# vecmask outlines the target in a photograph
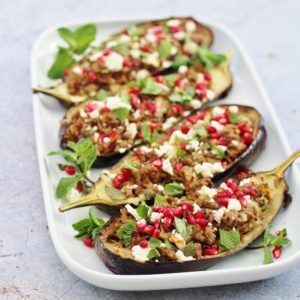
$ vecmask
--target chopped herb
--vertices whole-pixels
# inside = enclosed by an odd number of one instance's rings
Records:
[[[181,103],[183,102],[183,98],[182,95],[178,94],[171,94],[168,98],[170,102],[176,102]]]
[[[129,220],[129,221],[121,226],[117,231],[117,235],[120,239],[124,240],[124,241],[126,245],[130,244],[131,240],[132,233],[136,231],[136,222],[133,220]]]
[[[184,157],[186,155],[186,151],[184,150],[185,149],[179,148],[177,150],[177,155],[180,157]]]
[[[160,257],[160,252],[156,249],[154,248],[150,250],[148,254],[149,255],[147,255],[150,260],[157,257]]]
[[[164,78],[168,85],[173,85],[173,83],[177,80],[178,76],[177,74],[170,74],[165,76],[164,77]]]
[[[104,101],[109,95],[110,94],[106,91],[102,89],[100,89],[97,93],[97,99],[100,101]]]
[[[233,124],[236,124],[240,122],[240,121],[237,114],[235,113],[231,113],[229,117],[229,122]]]
[[[145,123],[143,123],[141,127],[141,132],[143,135],[143,139],[148,142],[151,142],[151,131],[149,125]]]
[[[118,107],[120,108],[116,108],[112,110],[112,113],[118,120],[123,121],[126,119],[127,119],[129,111],[126,107]]]
[[[189,238],[192,233],[192,226],[188,224],[187,223],[184,219],[180,219],[176,217],[174,218],[176,230],[186,241]]]
[[[208,135],[208,133],[205,127],[203,125],[202,128],[201,126],[197,132],[200,137],[207,137]]]
[[[169,249],[173,247],[172,243],[168,240],[165,240],[165,245],[167,249]]]
[[[263,262],[264,264],[268,264],[273,263],[273,260],[270,248],[268,246],[264,246],[264,258]]]
[[[195,252],[195,247],[193,242],[188,243],[185,247],[184,246],[183,252],[185,256],[194,256]]]
[[[157,194],[156,193],[155,198],[154,206],[159,206],[163,205],[164,200],[164,196],[160,195],[161,194]]]
[[[151,210],[151,209],[147,204],[146,206],[145,202],[141,202],[136,209],[137,212],[139,216],[143,219],[147,220],[148,214],[149,214],[149,210]]]
[[[158,50],[159,54],[161,58],[161,59],[165,60],[166,59],[170,56],[171,50],[173,46],[173,45],[170,41],[166,40],[162,40],[159,45]]]
[[[125,160],[123,164],[122,163],[122,168],[130,169],[132,172],[137,172],[138,170],[129,160]]]
[[[159,239],[155,238],[150,238],[149,245],[150,243],[150,248],[153,248],[151,249],[159,247],[161,245],[161,241]]]
[[[167,184],[164,187],[164,194],[171,196],[180,196],[184,194],[184,186],[182,184],[175,182]]]
[[[183,55],[179,55],[177,56],[176,56],[173,62],[173,68],[178,69],[176,68],[180,68],[179,67],[184,65],[185,66],[189,64],[189,57]]]
[[[227,250],[237,248],[240,243],[240,235],[239,231],[235,230],[228,231],[223,229],[219,229],[220,239],[220,244],[224,250]]]
[[[130,27],[129,27],[127,31],[128,31],[129,36],[132,37],[139,36],[144,34],[144,29],[140,27],[136,26],[132,26]]]
[[[128,56],[129,48],[129,43],[120,43],[116,45],[113,48],[114,50],[120,54],[125,57]]]
[[[142,92],[143,94],[158,95],[163,91],[163,88],[157,83],[153,80],[153,79],[149,78],[145,80],[144,87],[142,88]]]
[[[143,193],[145,196],[146,200],[152,200],[154,198],[155,194],[153,190],[149,189],[145,189],[144,188]]]
[[[225,156],[226,149],[224,149],[218,146],[212,146],[212,149],[213,153],[214,153],[218,156],[215,156],[219,159],[221,159],[225,158],[226,154]]]

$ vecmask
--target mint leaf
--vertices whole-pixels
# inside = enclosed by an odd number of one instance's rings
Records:
[[[113,48],[115,51],[123,56],[128,56],[129,48],[129,43],[123,43],[125,42],[121,43],[120,43],[114,46]]]
[[[129,111],[126,107],[118,107],[120,108],[116,108],[112,110],[112,113],[118,120],[123,121],[126,119],[127,119]]]
[[[269,247],[268,246],[264,246],[264,259],[263,263],[266,264],[268,264],[273,263],[272,255]]]
[[[182,95],[178,94],[171,94],[168,98],[169,101],[172,102],[182,103],[183,102],[183,98]]]
[[[129,221],[121,226],[117,231],[117,235],[119,238],[120,239],[124,240],[124,241],[126,245],[130,244],[131,240],[132,233],[136,231],[136,222],[133,220],[129,220]]]
[[[165,75],[164,78],[168,85],[173,85],[176,80],[177,80],[178,76],[177,74],[168,74],[170,75]]]
[[[72,163],[76,163],[77,159],[77,157],[76,153],[73,152],[69,150],[63,150],[61,151],[53,151],[48,154],[48,156],[60,155],[67,161]]]
[[[151,142],[151,131],[149,125],[145,123],[143,123],[141,127],[141,132],[143,135],[143,139],[148,142]]]
[[[229,122],[232,124],[236,124],[240,122],[240,121],[237,114],[235,113],[231,113],[229,117]]]
[[[164,242],[167,249],[169,249],[173,247],[172,243],[168,240],[165,240]]]
[[[171,49],[173,46],[173,45],[170,41],[166,40],[162,40],[160,44],[159,43],[158,51],[161,58],[161,59],[165,60],[166,59],[170,56]]]
[[[156,249],[154,248],[150,250],[147,256],[150,260],[157,257],[160,257],[160,252]]]
[[[143,219],[147,220],[149,209],[150,211],[150,207],[149,206],[144,203],[146,202],[141,202],[136,209],[137,212],[139,216]]]
[[[149,78],[145,80],[144,87],[142,89],[142,93],[144,94],[155,95],[159,95],[163,90],[163,88],[157,83],[153,80],[153,79]]]
[[[186,240],[189,238],[192,232],[192,226],[187,224],[187,223],[184,219],[180,219],[176,217],[174,218],[176,231]]]
[[[143,35],[145,31],[144,30],[142,27],[134,26],[132,26],[128,28],[127,31],[130,37],[133,37]]]
[[[159,206],[163,205],[164,200],[164,196],[160,195],[161,194],[157,194],[156,193],[155,198],[154,206]]]
[[[56,197],[59,199],[64,198],[67,194],[77,183],[81,178],[81,175],[76,175],[78,176],[70,177],[65,177],[61,178],[56,189]]]
[[[153,199],[155,195],[154,191],[153,191],[150,189],[145,189],[144,188],[143,193],[145,196],[146,200],[151,200]]]
[[[205,127],[203,125],[202,128],[201,126],[197,132],[200,137],[207,137],[208,135],[208,133]]]
[[[186,155],[186,151],[184,150],[185,149],[179,148],[177,150],[177,155],[180,157],[184,157]]]
[[[220,239],[220,245],[226,250],[233,249],[237,247],[240,243],[240,234],[237,230],[227,231],[223,229],[219,229]]]
[[[75,63],[75,61],[72,56],[69,50],[70,49],[63,48],[59,48],[59,50],[54,61],[47,74],[50,79],[58,79],[63,77],[65,69],[71,66]]]
[[[172,183],[166,184],[164,187],[164,194],[171,196],[180,196],[184,194],[184,187],[183,185],[179,183],[174,182]]]
[[[159,239],[155,238],[150,238],[150,241],[149,242],[150,248],[156,248],[160,246],[161,245],[161,241]]]
[[[100,89],[97,93],[97,99],[100,101],[104,101],[109,95],[110,94],[106,91],[102,89]]]
[[[184,65],[185,66],[189,64],[189,57],[183,55],[179,55],[177,56],[176,56],[173,62],[173,68],[178,69],[176,68],[180,68],[179,67]]]
[[[84,25],[75,30],[74,34],[77,44],[75,49],[74,50],[76,54],[81,54],[87,49],[91,42],[95,40],[96,34],[96,26],[93,24],[87,24],[85,25]]]
[[[210,51],[208,47],[204,45],[200,45],[196,54],[193,58],[193,63],[199,63],[203,64],[205,68],[210,69],[215,65],[223,62],[226,60],[226,56],[221,54],[217,54]]]
[[[124,168],[129,169],[133,172],[137,172],[138,170],[129,160],[125,160],[122,165],[121,167]]]
[[[60,28],[57,30],[59,34],[69,45],[71,49],[76,49],[77,45],[77,42],[75,37],[72,31],[67,28]]]
[[[220,159],[226,158],[225,157],[225,155],[226,149],[224,149],[218,146],[212,146],[212,150],[214,154],[215,153],[217,158]]]
[[[185,256],[194,256],[196,251],[195,248],[194,244],[195,243],[191,242],[189,243],[184,247],[183,252]]]

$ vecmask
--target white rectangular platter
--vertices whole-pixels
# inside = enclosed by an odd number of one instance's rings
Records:
[[[60,174],[57,167],[58,158],[47,158],[49,151],[59,149],[58,131],[59,127],[59,121],[65,113],[65,109],[52,97],[39,94],[34,94],[33,99],[33,104],[37,151],[46,213],[51,237],[56,250],[60,258],[71,271],[84,280],[94,285],[110,289],[123,290],[152,290],[196,287],[227,284],[258,280],[274,276],[290,268],[300,261],[300,240],[299,229],[300,193],[299,174],[296,167],[291,168],[287,177],[294,200],[290,207],[279,214],[273,224],[275,229],[287,226],[289,237],[293,242],[292,246],[284,250],[281,259],[270,265],[262,265],[263,255],[262,250],[252,251],[244,251],[205,271],[156,275],[114,275],[106,268],[93,249],[86,247],[73,237],[74,233],[71,224],[87,216],[88,208],[82,208],[62,214],[57,211],[61,202],[55,198],[54,191]],[[234,85],[228,96],[219,103],[234,103],[252,105],[261,112],[265,120],[268,136],[266,148],[253,166],[253,170],[267,170],[272,168],[285,158],[290,152],[287,142],[271,103],[265,92],[254,68],[245,51],[232,33],[221,25],[202,18],[199,21],[212,28],[215,36],[213,51],[223,52],[229,49],[232,53],[232,69],[234,76]],[[50,86],[56,83],[47,79],[47,71],[52,62],[57,46],[63,44],[56,31],[56,27],[42,34],[33,47],[31,61],[32,86]],[[97,38],[100,40],[110,34],[118,31],[133,23],[145,21],[151,18],[136,19],[132,18],[124,20],[87,20],[97,25]],[[80,22],[75,24],[66,24],[69,28],[74,28],[86,22]],[[97,178],[99,171],[94,171],[93,177]],[[96,209],[98,216],[106,216]]]

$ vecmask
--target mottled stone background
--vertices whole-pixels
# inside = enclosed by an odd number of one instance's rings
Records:
[[[195,14],[209,17],[230,27],[246,47],[262,79],[264,85],[275,107],[293,150],[300,148],[300,41],[299,37],[300,21],[300,0],[254,0],[250,1],[234,0],[206,0],[180,0],[118,1],[88,0],[82,1],[68,0],[52,1],[30,0],[0,0],[0,134],[1,138],[0,155],[1,164],[0,173],[0,299],[161,299],[241,299],[295,299],[300,297],[300,264],[288,272],[271,279],[252,283],[195,289],[148,292],[125,292],[111,291],[95,287],[84,282],[68,271],[56,254],[49,236],[45,217],[35,149],[31,100],[29,59],[32,44],[41,32],[54,24],[89,17],[95,18],[145,14],[188,15]]]

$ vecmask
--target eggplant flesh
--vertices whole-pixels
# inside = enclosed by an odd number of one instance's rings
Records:
[[[39,92],[54,96],[64,104],[67,106],[73,105],[89,99],[92,92],[96,92],[100,88],[113,91],[113,86],[121,85],[135,79],[133,75],[136,71],[147,69],[153,76],[167,70],[171,71],[171,67],[163,67],[161,62],[157,67],[150,65],[141,65],[142,60],[131,58],[134,62],[133,66],[117,71],[108,72],[107,70],[102,70],[102,74],[98,66],[92,57],[100,51],[98,50],[94,50],[71,68],[74,69],[91,63],[91,69],[96,73],[100,72],[102,76],[98,77],[98,81],[88,84],[86,88],[75,88],[75,92],[72,82],[71,85],[71,91],[66,77],[64,82],[55,87],[49,88],[40,88],[42,87],[33,88],[33,92]],[[213,41],[213,34],[211,30],[202,24],[191,18],[175,18],[183,27],[189,22],[192,22],[196,25],[194,31],[189,33],[192,44],[210,46]],[[146,30],[152,27],[167,24],[172,18],[165,19],[147,22],[135,25],[139,28]],[[106,41],[105,41],[100,45],[99,49],[112,48],[108,45],[113,41],[118,43],[122,36],[127,35],[127,29],[125,30],[113,35]],[[178,48],[178,52],[171,60],[184,52],[184,48],[185,42],[182,42],[173,37],[173,33],[164,33],[167,35],[171,36],[172,43]],[[154,46],[154,49],[150,49],[151,53],[158,50]],[[76,80],[82,82],[88,79]],[[118,49],[114,49],[118,54]],[[119,53],[123,56],[122,52]],[[152,46],[156,44],[151,44]]]
[[[263,210],[259,220],[255,224],[250,231],[245,234],[241,234],[241,240],[239,245],[234,249],[222,251],[215,255],[210,256],[205,255],[198,259],[183,262],[171,261],[166,261],[156,262],[152,260],[143,262],[134,259],[130,249],[122,247],[119,241],[110,241],[108,237],[115,233],[117,228],[123,223],[119,216],[113,218],[104,226],[99,234],[94,241],[97,254],[101,258],[108,269],[117,274],[125,274],[129,275],[140,274],[159,274],[164,273],[187,272],[205,270],[229,257],[234,254],[243,250],[255,240],[262,235],[265,230],[284,205],[288,198],[288,187],[284,175],[286,170],[296,158],[300,156],[300,150],[292,155],[278,167],[271,171],[255,173],[249,177],[255,186],[264,186],[263,191],[263,196],[268,199],[268,203]]]
[[[112,181],[109,177],[110,173],[118,174],[123,167],[124,161],[129,161],[135,157],[135,153],[133,150],[111,169],[108,174],[102,173],[98,181],[94,185],[90,193],[78,200],[65,204],[60,207],[60,211],[63,212],[78,207],[90,205],[97,205],[114,207],[119,208],[129,203],[135,204],[135,205],[142,201],[147,200],[142,192],[134,196],[128,197],[118,189],[113,186]],[[229,110],[230,107],[237,107],[242,116],[247,116],[247,119],[250,120],[253,125],[252,132],[253,139],[252,143],[231,162],[224,168],[222,172],[215,173],[211,180],[216,183],[220,182],[228,177],[238,169],[243,166],[249,166],[261,152],[265,144],[266,138],[266,131],[262,117],[253,107],[238,105],[220,105],[218,106],[210,107],[205,110],[207,113],[212,114],[212,111],[216,108],[225,110]],[[195,186],[203,180],[203,184],[207,184],[205,176],[202,177],[204,178],[198,177],[194,180]],[[186,119],[176,126],[180,128],[182,124],[186,124]],[[109,209],[110,211],[115,212],[118,210]],[[172,180],[170,182],[175,181],[180,183],[182,181]]]

